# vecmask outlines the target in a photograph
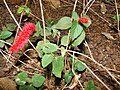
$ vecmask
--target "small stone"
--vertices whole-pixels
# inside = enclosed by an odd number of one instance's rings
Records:
[[[16,83],[12,80],[7,77],[2,77],[4,78],[0,78],[0,90],[17,90],[16,85]]]

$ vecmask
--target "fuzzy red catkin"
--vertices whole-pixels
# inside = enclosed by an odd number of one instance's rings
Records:
[[[31,23],[26,23],[22,29],[23,30],[19,32],[18,36],[17,36],[15,41],[11,47],[9,49],[10,53],[14,53],[18,52],[18,50],[23,48],[27,42],[30,36],[36,29],[35,24]]]
[[[78,23],[88,23],[89,21],[89,19],[87,18],[79,18],[78,21]]]

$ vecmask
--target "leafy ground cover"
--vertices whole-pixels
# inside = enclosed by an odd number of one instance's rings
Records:
[[[1,53],[0,68],[1,69],[0,74],[1,79],[0,80],[2,83],[4,77],[8,77],[16,83],[18,90],[50,90],[48,89],[55,90],[71,90],[69,89],[78,90],[119,90],[120,84],[120,76],[119,78],[120,70],[120,62],[119,64],[120,56],[120,49],[119,26],[119,1],[114,0],[106,0],[102,1],[96,0],[83,1],[79,0],[46,0],[41,2],[41,0],[23,1],[12,1],[13,3],[6,2],[6,5],[4,0],[0,4],[1,4],[0,8],[1,12],[0,23],[1,28],[0,39],[0,48],[1,46],[0,53]],[[36,26],[36,32],[33,32],[31,36],[27,34],[23,34],[24,36],[18,34],[23,30],[24,24],[28,22],[34,23]],[[24,48],[20,48],[20,50],[15,53],[11,53],[9,49],[15,42],[15,40],[18,36],[23,42],[27,39],[28,43],[24,43]],[[0,83],[0,88],[5,89],[6,84]],[[21,39],[24,37],[30,37],[25,39]],[[14,85],[8,85],[12,87]],[[6,6],[10,6],[7,8]]]

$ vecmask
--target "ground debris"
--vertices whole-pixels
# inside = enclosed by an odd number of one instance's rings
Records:
[[[2,77],[4,78],[0,78],[0,90],[17,90],[15,82],[7,77]]]

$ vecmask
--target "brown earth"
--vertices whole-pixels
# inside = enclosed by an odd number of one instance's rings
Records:
[[[113,70],[110,70],[115,77],[120,81],[120,38],[114,27],[116,23],[112,18],[116,13],[114,2],[111,2],[111,3],[106,0],[104,0],[105,5],[107,10],[105,14],[102,14],[100,4],[102,3],[98,0],[96,0],[87,14],[90,18],[92,22],[91,26],[87,29],[85,30],[86,32],[86,40],[89,46],[93,56],[95,60],[104,66],[108,68],[110,68]],[[57,0],[61,2],[59,3],[55,3],[49,1],[51,0],[44,0],[43,3],[43,8],[46,21],[48,19],[58,21],[61,17],[66,16],[71,16],[74,4],[74,0]],[[105,70],[101,68],[93,62],[89,60],[78,55],[78,58],[82,59],[100,79],[102,79],[105,84],[112,90],[120,90],[120,86],[107,74]],[[16,65],[20,67],[19,68],[23,69],[32,73],[40,73],[43,75],[48,74],[48,76],[46,75],[47,80],[45,82],[44,87],[45,85],[45,90],[62,90],[62,89],[65,85],[65,80],[63,79],[59,79],[49,75],[49,72],[45,74],[44,70],[36,71],[35,71],[31,69],[25,65],[17,63],[19,64]],[[19,72],[14,68],[10,69],[11,65],[6,62],[6,59],[0,55],[0,77],[11,77],[17,74]],[[34,50],[27,52],[27,55],[31,57],[34,61],[30,61],[26,56],[20,53],[13,55],[18,59],[22,60],[26,63],[30,65],[39,69],[42,69],[39,65],[38,56]],[[6,8],[4,4],[0,2],[0,30],[7,23],[14,22]],[[101,90],[107,90],[87,69],[82,75],[80,79],[81,82],[84,87],[89,80],[93,80],[96,86],[101,88]],[[38,17],[41,18],[40,8],[38,0],[33,0],[28,3],[28,7],[30,7],[32,13]],[[17,14],[17,5],[20,6],[24,4],[23,0],[22,2],[16,3],[10,3],[8,4],[11,10],[15,16],[18,21],[20,16],[20,15]],[[82,11],[82,4],[80,4],[81,0],[77,0],[79,1],[76,8],[76,12],[80,15]],[[101,33],[108,33],[116,39],[114,40],[113,40],[106,38],[107,37]],[[82,52],[85,54],[89,55],[89,52],[86,47],[83,46]],[[39,21],[37,19],[30,15],[27,16],[31,18],[30,19],[29,21],[35,22]],[[81,90],[80,86],[78,85],[72,90]],[[61,4],[59,8],[56,4]],[[103,20],[100,16],[104,18],[106,20]],[[117,6],[120,6],[119,2]],[[62,33],[65,34],[66,32]],[[24,23],[24,21],[21,22]]]

